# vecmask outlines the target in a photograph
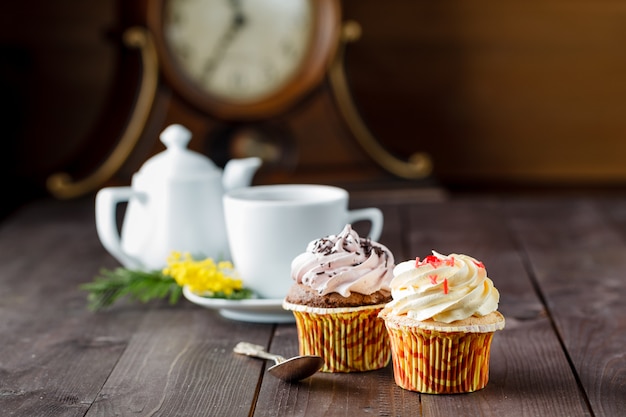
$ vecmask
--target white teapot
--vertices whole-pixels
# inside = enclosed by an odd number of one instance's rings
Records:
[[[256,171],[261,164],[260,158],[248,158],[232,160],[227,163],[223,173],[209,158],[186,148],[192,133],[183,126],[175,124],[167,127],[159,136],[167,149],[148,160],[132,178],[131,187],[110,187],[101,189],[97,194],[95,208],[97,233],[105,249],[125,267],[131,269],[154,270],[163,268],[171,251],[188,252],[195,257],[210,257],[216,260],[230,260],[228,244],[224,221],[222,197],[225,190],[249,186]],[[117,204],[128,202],[120,234],[116,220]]]

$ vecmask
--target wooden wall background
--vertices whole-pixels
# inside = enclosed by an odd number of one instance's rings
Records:
[[[354,90],[373,129],[398,152],[407,153],[418,143],[434,155],[436,168],[441,177],[451,181],[550,183],[622,183],[626,177],[626,49],[626,3],[618,0],[567,0],[528,1],[524,0],[424,1],[398,0],[387,2],[383,11],[376,0],[349,2],[347,13],[362,19],[365,37],[355,46],[353,66],[365,70],[354,74]],[[391,89],[374,80],[391,79]]]
[[[618,0],[477,0],[469,2],[458,0],[343,0],[344,18],[360,22],[364,36],[347,50],[346,69],[359,108],[371,131],[398,157],[404,158],[416,151],[428,151],[434,159],[434,180],[446,186],[512,185],[620,186],[626,182],[626,3]],[[137,16],[122,18],[117,0],[32,0],[5,4],[0,15],[0,85],[4,151],[0,157],[0,172],[23,197],[44,192],[42,184],[49,174],[75,165],[104,141],[96,130],[111,92],[119,88],[119,33],[127,25],[137,23]],[[274,125],[293,133],[294,140],[282,160],[262,171],[256,182],[315,181],[367,184],[395,180],[364,153],[340,119],[326,85],[321,87],[300,108]],[[165,92],[141,146],[115,179],[123,184],[150,154],[160,150],[154,136],[166,124],[173,121],[189,124],[196,134],[193,145],[201,151],[215,150],[216,132],[225,126],[182,105],[177,97]],[[111,126],[123,120],[123,114],[111,116]],[[424,185],[422,181],[401,182],[416,187]]]

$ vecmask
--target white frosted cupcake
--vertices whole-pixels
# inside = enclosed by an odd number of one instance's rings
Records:
[[[373,370],[386,366],[390,359],[390,351],[385,324],[377,315],[387,302],[391,300],[390,284],[394,262],[393,255],[385,246],[361,237],[347,224],[340,234],[328,236],[311,242],[304,253],[295,258],[292,263],[292,277],[295,281],[286,298],[283,307],[294,312],[298,331],[300,354],[320,355],[325,363],[322,372],[349,372]]]
[[[488,381],[491,342],[495,331],[504,328],[505,319],[498,311],[499,293],[487,275],[483,263],[469,256],[460,254],[442,255],[433,251],[433,255],[428,256],[423,260],[418,259],[402,262],[395,267],[391,287],[393,300],[381,311],[380,317],[384,319],[390,338],[395,381],[401,388],[426,393],[460,393],[476,391],[485,387]]]

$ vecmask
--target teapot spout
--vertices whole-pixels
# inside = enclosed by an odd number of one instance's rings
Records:
[[[255,157],[248,157],[250,158],[235,159],[228,161],[224,169],[222,184],[226,191],[249,186],[251,183],[254,175],[262,163],[261,158]]]

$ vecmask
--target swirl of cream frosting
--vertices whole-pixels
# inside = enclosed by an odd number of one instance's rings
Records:
[[[420,321],[431,319],[440,322],[449,323],[475,316],[484,316],[497,310],[499,301],[499,292],[494,286],[492,280],[488,278],[484,265],[470,256],[459,254],[441,255],[433,250],[433,254],[420,261],[419,259],[402,262],[394,268],[394,277],[390,285],[393,299],[386,307],[390,314],[399,315],[405,315]]]
[[[347,298],[353,292],[367,295],[380,291],[389,294],[390,290],[389,284],[393,276],[394,259],[392,253],[384,246],[369,239],[360,238],[350,225],[346,225],[340,234],[327,236],[310,242],[305,252],[299,255],[292,261],[291,268],[292,278],[299,284],[307,285],[322,295],[336,292]]]

